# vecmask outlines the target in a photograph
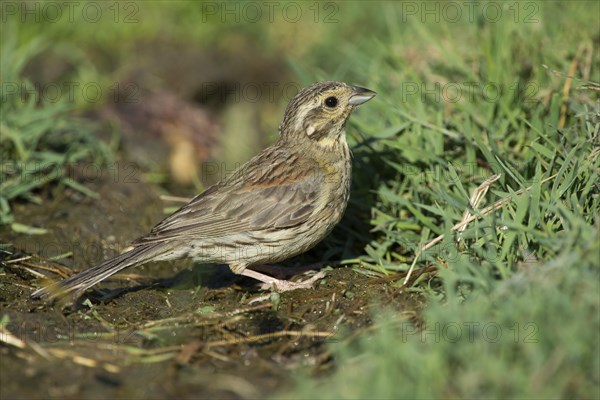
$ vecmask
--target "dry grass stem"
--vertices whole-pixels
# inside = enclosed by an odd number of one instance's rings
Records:
[[[472,222],[481,217],[483,217],[500,208],[511,201],[513,198],[531,190],[532,186],[529,186],[503,198],[482,210],[474,215],[473,216],[469,210],[466,210],[462,220],[451,228],[452,231],[462,232],[470,222]],[[418,250],[406,276],[402,285],[407,285],[417,260],[424,251],[432,247],[443,240],[444,235],[442,234],[432,240]],[[470,200],[476,200],[478,204],[484,197],[492,183],[499,179],[500,175],[495,175],[482,183],[473,193]],[[542,184],[555,178],[559,174],[555,174],[540,181]],[[477,204],[473,204],[473,208],[474,210]]]

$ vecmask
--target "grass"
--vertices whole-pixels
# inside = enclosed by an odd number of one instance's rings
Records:
[[[304,30],[286,23],[243,25],[240,29],[269,44],[267,50],[277,54],[285,45],[294,49],[285,53],[292,70],[301,82],[335,78],[375,89],[379,95],[351,118],[348,130],[355,163],[352,199],[346,218],[328,242],[327,258],[341,259],[361,273],[377,276],[398,274],[403,278],[417,257],[414,273],[426,267],[436,272],[423,274],[402,289],[422,293],[429,301],[417,324],[396,311],[383,309],[371,331],[332,346],[335,370],[317,383],[307,372],[299,377],[294,387],[276,397],[301,398],[404,398],[472,397],[600,398],[600,316],[599,179],[599,116],[598,93],[600,78],[597,26],[598,3],[578,1],[568,5],[551,2],[518,3],[522,16],[494,22],[482,17],[451,23],[409,17],[401,3],[385,2],[366,11],[358,2],[339,3],[339,24],[320,24]],[[42,202],[35,189],[51,181],[86,191],[71,181],[52,179],[55,170],[43,169],[28,181],[22,172],[32,169],[28,163],[51,163],[60,169],[65,163],[103,155],[99,144],[65,104],[41,104],[12,100],[2,104],[3,160],[15,160],[2,180],[2,223],[11,223],[10,202],[20,200]],[[193,20],[201,17],[186,4],[163,13],[147,5],[140,25],[120,24],[94,42],[96,27],[82,29],[80,39],[101,53],[116,49],[98,65],[125,64],[135,42],[155,35],[162,19],[168,38],[204,46],[234,44],[218,19],[196,27]],[[75,26],[32,24],[20,28],[25,44],[45,33],[67,41]],[[34,52],[19,44],[2,48],[15,53],[11,80],[19,81],[19,69]],[[477,208],[468,202],[471,194],[485,179],[500,174]],[[463,219],[465,210],[478,217],[459,233],[451,228]],[[488,205],[510,198],[500,209],[484,215],[479,213]],[[421,253],[420,248],[441,234],[444,240]],[[63,148],[64,131],[73,134],[69,149]],[[527,11],[535,10],[534,20],[524,19]],[[113,78],[122,72],[106,67]],[[120,35],[133,38],[119,43]],[[86,72],[90,65],[78,61]],[[402,278],[392,285],[403,286]]]
[[[63,188],[69,187],[95,199],[98,195],[73,178],[73,168],[83,163],[95,163],[99,165],[112,157],[107,147],[93,135],[96,124],[74,116],[75,107],[61,96],[54,101],[39,93],[33,83],[22,76],[23,69],[30,60],[41,53],[48,45],[42,40],[34,40],[26,44],[18,44],[15,36],[4,36],[2,50],[1,81],[3,85],[1,107],[0,138],[2,162],[2,168],[0,172],[0,225],[10,224],[13,230],[34,234],[46,231],[26,226],[14,220],[10,204],[20,199],[37,204],[43,204],[43,198],[39,194],[42,189],[52,186]]]
[[[357,398],[597,398],[600,372],[597,333],[600,328],[598,313],[598,274],[597,255],[599,250],[597,241],[582,247],[581,252],[565,252],[548,263],[532,265],[493,285],[490,290],[472,290],[466,301],[432,301],[423,315],[422,326],[417,327],[392,311],[378,316],[375,331],[350,342],[342,342],[334,346],[336,372],[324,379],[315,388],[311,378],[300,378],[295,392],[283,395],[288,398],[307,398],[313,396],[324,399]],[[457,278],[464,283],[470,273],[462,271],[481,267],[463,261],[457,270],[442,274],[442,279],[452,283]],[[587,227],[587,234],[593,236],[592,227]]]
[[[423,292],[430,300],[418,326],[392,311],[382,313],[374,333],[334,346],[335,371],[315,387],[311,377],[300,378],[294,391],[280,394],[289,398],[500,398],[504,397],[545,398],[596,398],[600,395],[599,332],[600,318],[599,177],[598,56],[591,49],[598,43],[592,32],[597,23],[586,17],[586,2],[576,2],[559,13],[554,3],[537,3],[539,24],[511,23],[429,24],[415,18],[400,27],[395,22],[402,18],[399,6],[387,4],[387,33],[356,46],[348,55],[361,60],[351,77],[370,76],[365,85],[378,91],[380,96],[352,121],[353,129],[362,133],[353,142],[358,165],[375,161],[376,167],[356,177],[354,188],[372,202],[370,241],[358,267],[369,274],[389,274],[407,271],[422,247],[440,234],[444,240],[426,251],[417,260],[416,268],[435,267],[436,277],[426,274],[404,290]],[[496,173],[501,175],[473,214],[500,199],[513,198],[497,211],[480,217],[459,234],[451,229],[471,207],[468,200],[473,189]],[[552,28],[568,17],[583,22],[575,30],[567,32]]]

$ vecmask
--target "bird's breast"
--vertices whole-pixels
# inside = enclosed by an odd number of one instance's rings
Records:
[[[334,225],[340,220],[345,210],[350,194],[351,172],[351,157],[347,145],[341,147],[337,153],[336,157],[326,157],[329,159],[323,160],[319,163],[323,171],[323,182],[319,199],[315,214],[319,214],[317,210],[328,210],[324,214]]]

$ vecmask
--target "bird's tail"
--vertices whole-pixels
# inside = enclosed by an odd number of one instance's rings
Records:
[[[51,299],[69,294],[76,298],[89,288],[124,269],[137,264],[142,264],[149,261],[164,250],[155,244],[149,244],[136,247],[118,256],[72,276],[68,278],[37,290],[30,297],[37,298]]]

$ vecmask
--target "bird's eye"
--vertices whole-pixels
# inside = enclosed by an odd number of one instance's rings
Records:
[[[325,105],[330,108],[334,108],[338,103],[338,99],[336,97],[330,96],[332,97],[328,97],[325,101]]]

